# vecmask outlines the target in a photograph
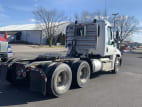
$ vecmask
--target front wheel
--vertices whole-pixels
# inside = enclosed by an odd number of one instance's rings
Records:
[[[116,73],[120,71],[121,62],[120,57],[116,57],[114,65],[114,70],[112,70],[112,73],[116,74]]]

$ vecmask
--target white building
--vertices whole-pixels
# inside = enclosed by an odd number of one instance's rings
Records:
[[[14,42],[16,41],[21,42],[25,42],[35,44],[40,44],[41,41],[41,44],[46,44],[47,38],[45,35],[45,33],[43,29],[42,31],[42,26],[41,28],[39,24],[25,24],[23,25],[12,25],[1,27],[0,28],[0,36],[3,36],[5,33],[6,31],[8,35],[8,41],[10,42]],[[66,26],[70,23],[68,22],[61,22],[64,23],[60,25],[57,30],[56,35],[57,35],[61,33],[65,34],[65,32]]]

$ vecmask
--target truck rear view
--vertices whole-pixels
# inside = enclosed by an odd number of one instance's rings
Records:
[[[120,70],[121,60],[121,54],[119,50],[115,47],[114,42],[114,38],[112,34],[111,28],[111,24],[109,22],[105,21],[100,21],[94,20],[93,22],[87,23],[77,23],[77,20],[76,22],[69,25],[68,26],[66,30],[66,45],[68,48],[67,56],[63,57],[54,57],[46,56],[38,57],[34,59],[30,60],[14,60],[8,63],[8,66],[7,79],[10,83],[15,84],[20,84],[24,83],[28,83],[31,90],[41,92],[44,96],[47,95],[53,95],[58,97],[59,96],[64,94],[69,90],[71,86],[79,87],[81,88],[86,87],[89,81],[90,77],[91,74],[97,72],[102,72],[100,71],[116,73]]]
[[[80,24],[82,23],[78,24],[79,23],[75,24],[71,24],[70,26],[67,27],[66,35],[67,33],[67,38],[66,43],[68,44],[66,44],[70,51],[73,51],[74,48],[78,54],[86,54],[93,53],[91,54],[95,53],[95,52],[97,45],[97,41],[99,33],[98,28],[99,28],[98,24],[94,23],[84,23]]]

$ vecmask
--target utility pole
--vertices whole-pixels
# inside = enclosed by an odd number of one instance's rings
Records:
[[[108,20],[107,19],[107,0],[105,0],[105,6],[104,15],[104,19]]]

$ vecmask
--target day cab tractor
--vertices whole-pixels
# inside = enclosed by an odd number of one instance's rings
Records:
[[[34,91],[41,92],[44,96],[48,95],[52,95],[57,97],[64,94],[69,90],[71,86],[79,87],[81,88],[87,86],[91,74],[92,74],[99,71],[116,73],[120,70],[121,60],[121,55],[120,51],[116,48],[114,36],[112,34],[112,28],[111,24],[107,21],[103,20],[94,20],[91,22],[81,23],[77,22],[69,24],[66,29],[66,47],[68,48],[67,55],[65,56],[56,57],[46,56],[40,56],[34,59],[26,60],[19,60],[13,59],[15,60],[8,61],[7,67],[8,67],[7,73],[7,77],[6,77],[9,82],[15,85],[26,83],[32,91]]]

